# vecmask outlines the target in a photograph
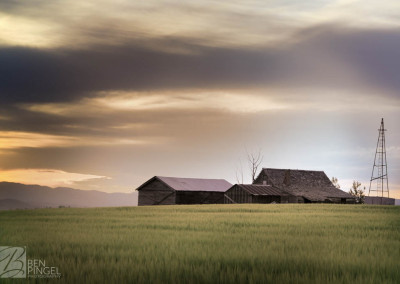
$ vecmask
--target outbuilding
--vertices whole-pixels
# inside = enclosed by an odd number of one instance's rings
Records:
[[[395,205],[395,200],[396,199],[387,197],[371,196],[365,196],[364,201],[365,204],[376,205]]]
[[[224,203],[224,193],[233,185],[223,179],[209,179],[187,178],[169,177],[155,176],[147,181],[138,188],[138,205],[163,205],[186,204],[220,204]]]
[[[298,198],[294,203],[355,203],[355,197],[335,187],[327,176],[323,171],[300,170],[284,169],[263,168],[259,175],[256,179],[253,184],[270,185],[275,187]]]
[[[282,190],[271,185],[247,184],[236,184],[229,189],[225,194],[224,199],[224,204],[237,203],[292,203],[296,201],[296,197]]]

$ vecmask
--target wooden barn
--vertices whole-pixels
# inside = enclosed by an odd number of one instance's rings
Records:
[[[237,203],[293,203],[297,201],[296,197],[282,190],[271,185],[247,184],[236,184],[226,191],[224,198],[224,204]]]
[[[223,179],[207,179],[185,178],[167,177],[155,176],[138,188],[138,205],[162,205],[185,204],[220,204],[224,203],[224,193],[233,185]]]
[[[323,171],[296,170],[286,169],[278,169],[264,168],[256,179],[253,184],[268,185],[278,188],[296,197],[294,200],[295,203],[355,203],[355,198],[349,194],[335,187]]]

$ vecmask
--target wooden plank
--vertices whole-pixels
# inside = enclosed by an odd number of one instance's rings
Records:
[[[233,203],[237,203],[227,195],[225,193],[224,196],[225,197],[231,201]]]
[[[174,194],[175,192],[174,191],[172,192],[171,193],[167,195],[159,201],[156,202],[152,205],[158,205]]]

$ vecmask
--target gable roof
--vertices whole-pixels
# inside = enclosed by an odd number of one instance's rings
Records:
[[[271,183],[275,186],[281,188],[290,193],[297,196],[301,196],[311,201],[324,201],[331,198],[349,198],[353,199],[354,197],[347,193],[335,187],[323,171],[298,170],[286,169],[281,169],[263,168],[259,176],[262,174],[266,175]]]
[[[241,188],[247,192],[253,195],[261,195],[280,196],[285,196],[289,195],[288,193],[280,189],[270,185],[247,184],[246,184],[237,184],[237,186]]]
[[[263,168],[262,172],[268,176],[273,185],[280,187],[284,185],[288,186],[293,185],[304,187],[316,187],[333,186],[330,180],[323,171],[301,170],[285,169]]]
[[[209,179],[187,178],[169,177],[155,176],[139,187],[137,190],[141,189],[150,182],[154,180],[159,180],[167,185],[167,186],[176,191],[199,191],[220,192],[224,192],[230,188],[233,185],[223,179]]]

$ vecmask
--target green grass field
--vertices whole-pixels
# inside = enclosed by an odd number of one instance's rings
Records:
[[[26,210],[0,212],[0,245],[27,246],[27,257],[44,259],[48,265],[58,267],[62,276],[60,280],[50,280],[57,283],[265,283],[400,283],[400,206],[317,205],[311,204],[277,205],[225,205],[169,206],[79,209],[74,208]],[[10,279],[9,283],[26,282]]]

